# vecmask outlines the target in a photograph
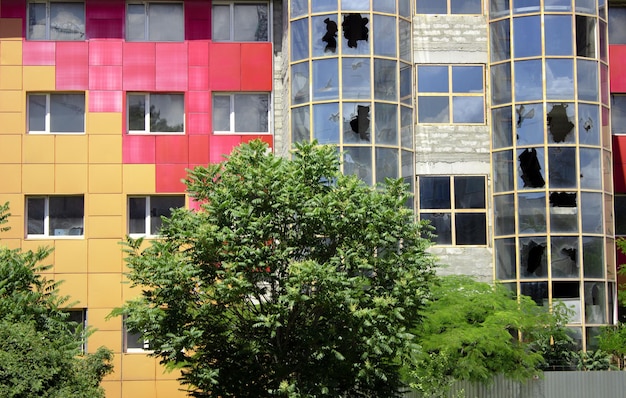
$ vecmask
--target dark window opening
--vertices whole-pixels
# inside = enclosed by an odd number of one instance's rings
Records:
[[[369,116],[370,106],[357,105],[357,115],[353,117],[350,121],[350,126],[352,131],[359,136],[359,138],[363,140],[370,141],[369,129],[370,125],[370,120]]]
[[[552,135],[554,142],[559,143],[565,141],[567,135],[573,130],[574,124],[569,119],[567,112],[568,104],[555,104],[547,115],[547,122],[550,133]]]
[[[369,30],[367,26],[369,20],[357,13],[352,13],[344,16],[344,20],[342,24],[343,31],[345,39],[348,41],[348,47],[353,48],[357,48],[358,40],[368,41],[368,36]]]
[[[541,172],[541,167],[537,155],[537,151],[534,147],[530,149],[525,149],[519,156],[520,167],[523,175],[521,177],[524,183],[524,187],[537,188],[541,188],[546,184]]]
[[[322,41],[326,43],[326,48],[325,46],[324,52],[329,52],[336,53],[337,43],[336,36],[337,38],[338,27],[336,22],[327,18],[323,20],[326,25],[326,31],[323,37],[322,36]]]

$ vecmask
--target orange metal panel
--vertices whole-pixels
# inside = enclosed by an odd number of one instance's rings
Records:
[[[90,309],[88,323],[99,331],[121,331],[122,327],[122,316],[107,318],[113,309],[113,307],[110,308],[98,308]]]
[[[89,134],[102,134],[121,135],[122,131],[122,113],[102,112],[95,113],[93,112],[88,112],[86,116],[87,132]]]
[[[22,90],[22,66],[0,66],[0,90]]]
[[[121,216],[88,216],[86,222],[86,233],[88,238],[106,238],[122,240],[125,232],[124,223]]]
[[[22,41],[6,40],[8,41],[0,41],[0,65],[22,65]]]
[[[121,275],[118,273],[91,273],[88,275],[89,293],[89,306],[96,308],[111,308],[119,306],[122,301],[121,290]]]
[[[122,247],[119,243],[121,239],[89,239],[88,264],[88,271],[91,273],[110,273],[114,272],[121,273],[123,268],[122,265],[122,261],[123,255],[121,251]]]
[[[24,95],[22,91],[12,90],[5,90],[1,92],[0,99],[0,112],[24,112],[25,102]]]
[[[10,135],[0,135],[0,163],[20,163],[22,160],[22,135]],[[0,119],[2,117],[0,114]]]
[[[70,135],[55,135],[55,163],[87,163],[88,155],[88,137],[83,134],[74,134]]]
[[[122,139],[121,135],[89,135],[89,163],[114,163],[118,164],[122,162]]]
[[[117,194],[88,194],[88,214],[93,215],[118,215],[123,214],[123,207],[125,207],[125,199],[123,195]]]
[[[55,78],[55,66],[23,66],[23,87],[25,91],[54,91],[56,87]]]
[[[156,395],[156,386],[154,381],[129,381],[125,380],[122,384],[122,397],[145,398],[154,398]]]
[[[55,275],[55,281],[64,281],[60,285],[60,291],[61,295],[66,295],[70,296],[70,302],[76,302],[76,307],[87,307],[91,305],[88,303],[87,282],[88,275],[84,273],[80,274],[67,274]]]
[[[55,274],[74,273],[87,273],[87,240],[83,239],[68,239],[66,240],[57,240],[55,244]],[[63,278],[63,276],[59,276],[59,278]]]
[[[130,354],[122,354],[122,380],[154,380],[155,378],[157,365],[155,358],[149,357],[144,354],[134,353]]]
[[[111,164],[101,165],[93,164],[89,166],[89,193],[122,193],[122,164]]]
[[[22,167],[22,189],[25,194],[48,194],[54,192],[54,164],[24,164]]]
[[[141,193],[146,194],[155,193],[155,164],[125,164],[123,167],[123,192],[128,193],[133,193],[137,194]]]
[[[28,134],[23,136],[23,163],[53,163],[55,154],[55,139],[54,135],[32,135]]]
[[[79,194],[86,192],[88,179],[87,172],[88,168],[86,164],[55,164],[55,188],[54,193]]]
[[[23,114],[20,110],[19,112],[6,112],[0,113],[0,119],[3,121],[0,124],[0,134],[23,134],[25,131],[25,119]]]

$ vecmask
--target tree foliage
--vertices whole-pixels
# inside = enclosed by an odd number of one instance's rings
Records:
[[[195,396],[246,397],[288,396],[293,397],[399,397],[401,364],[417,349],[410,328],[419,322],[419,313],[429,297],[429,287],[433,272],[434,259],[424,252],[430,242],[421,237],[421,225],[415,222],[412,212],[402,206],[408,196],[401,181],[391,181],[375,190],[354,177],[341,175],[335,148],[304,144],[296,147],[292,160],[275,157],[260,140],[237,147],[222,164],[193,169],[186,182],[190,195],[202,204],[199,211],[177,210],[165,221],[159,238],[143,251],[141,241],[129,239],[126,247],[130,281],[144,289],[142,297],[125,305],[118,313],[126,314],[128,327],[145,335],[163,364],[182,369],[182,380]]]
[[[68,320],[68,314],[63,310],[69,298],[58,295],[58,283],[45,279],[40,273],[50,267],[40,265],[50,253],[50,249],[40,248],[36,251],[23,251],[0,246],[0,339],[2,346],[0,353],[0,397],[83,397],[87,398],[104,397],[104,392],[99,386],[101,379],[113,369],[111,365],[112,353],[103,347],[93,354],[81,355],[84,339],[88,333],[75,323]],[[0,205],[0,225],[6,223],[8,216],[8,204]]]
[[[501,374],[513,380],[523,380],[539,374],[546,363],[544,357],[551,348],[552,336],[564,332],[565,314],[562,307],[557,307],[552,315],[526,295],[516,299],[511,291],[502,286],[478,282],[467,276],[449,276],[441,278],[433,288],[433,300],[422,312],[424,319],[414,332],[422,349],[416,356],[415,362],[409,373],[414,381],[412,385],[427,396],[445,396],[454,381],[468,381],[489,384],[494,375]]]

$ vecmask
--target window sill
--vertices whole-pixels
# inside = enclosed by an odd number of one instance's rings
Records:
[[[29,132],[26,134],[32,135],[84,135],[87,133],[85,132],[55,132],[35,131],[27,131]]]
[[[133,131],[128,131],[127,134],[130,135],[143,135],[147,136],[166,135],[174,135],[183,136],[187,134],[184,132],[153,132]]]
[[[215,135],[272,135],[272,133],[268,132],[242,132],[222,131],[213,131],[212,134]]]
[[[28,240],[81,240],[85,239],[85,235],[57,235],[59,236],[53,235],[27,235],[26,238]]]

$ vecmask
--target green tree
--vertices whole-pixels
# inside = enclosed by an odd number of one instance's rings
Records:
[[[189,194],[202,204],[199,211],[176,210],[160,231],[161,237],[144,250],[140,240],[127,239],[129,277],[133,284],[144,288],[142,297],[125,305],[116,314],[124,313],[129,329],[143,333],[162,363],[182,370],[182,382],[197,396],[246,397],[288,396],[293,397],[396,397],[403,385],[400,375],[401,364],[417,349],[410,328],[419,322],[419,313],[429,296],[434,260],[424,252],[429,244],[411,211],[403,206],[408,195],[401,181],[391,181],[375,190],[354,177],[341,175],[335,148],[304,144],[298,145],[291,160],[275,157],[261,141],[240,146],[223,163],[193,169],[186,182]]]
[[[413,381],[412,385],[427,396],[439,397],[445,396],[454,381],[468,381],[489,384],[495,375],[502,374],[509,379],[523,380],[539,374],[545,363],[543,349],[551,350],[551,336],[564,330],[564,315],[560,306],[551,314],[528,297],[522,295],[517,301],[512,292],[501,285],[478,282],[467,276],[442,276],[432,289],[433,299],[422,312],[423,321],[414,332],[422,349],[417,353],[412,367],[407,370]]]
[[[40,265],[52,250],[40,247],[37,251],[23,251],[0,246],[0,340],[2,344],[0,351],[0,397],[83,397],[87,398],[104,397],[104,391],[98,386],[103,377],[112,371],[110,351],[102,347],[94,354],[82,355],[81,347],[88,332],[68,320],[68,315],[63,309],[69,298],[58,295],[58,284],[44,278],[40,273],[50,267]],[[0,206],[0,225],[5,224],[9,216],[8,203]]]

